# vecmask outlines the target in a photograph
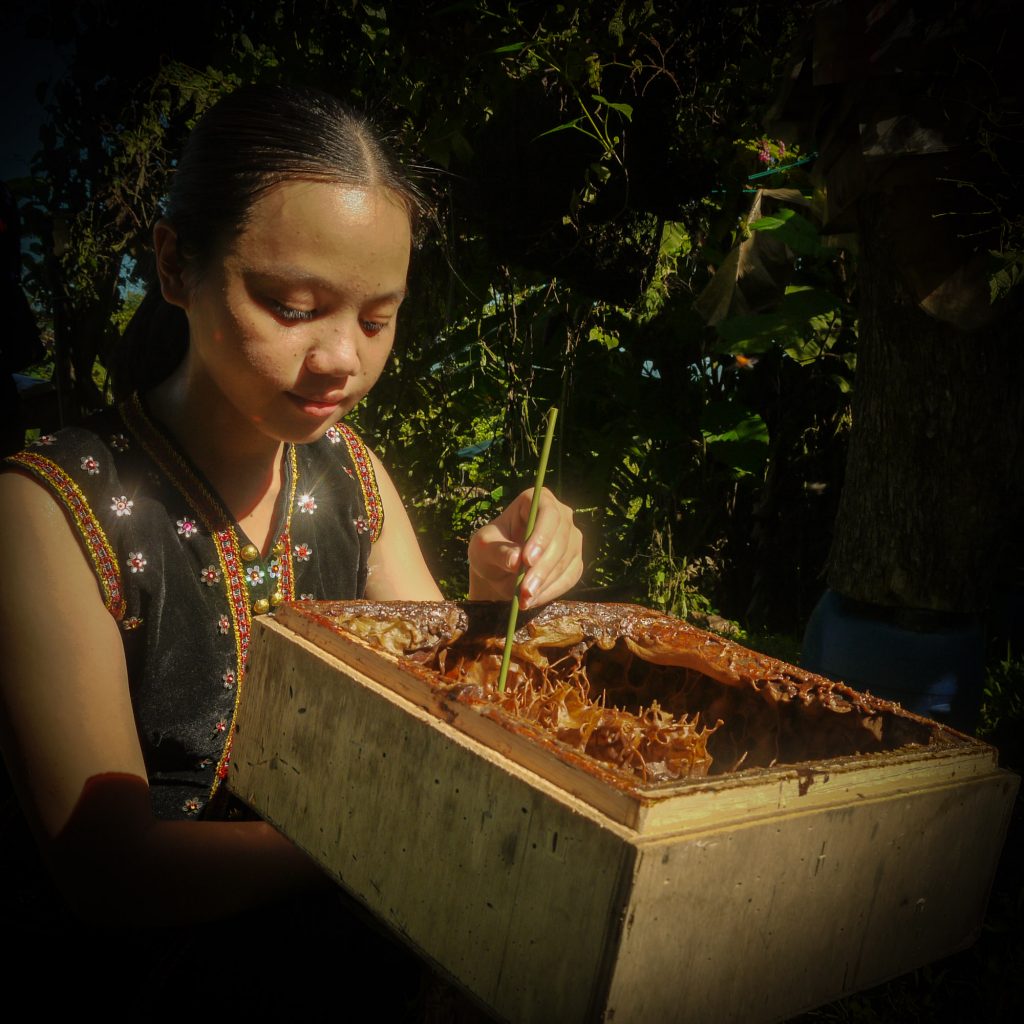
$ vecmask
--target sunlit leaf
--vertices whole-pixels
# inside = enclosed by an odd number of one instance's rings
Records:
[[[819,255],[823,248],[819,232],[813,223],[793,209],[782,208],[773,214],[769,214],[749,223],[749,230],[770,233],[785,244],[794,252],[802,255],[813,256]]]
[[[1004,297],[1013,289],[1019,286],[1024,280],[1024,253],[1020,252],[999,253],[990,252],[990,271],[989,276],[990,298],[993,303]]]
[[[619,343],[619,339],[617,335],[605,331],[599,326],[594,326],[589,330],[588,339],[602,344],[607,350],[612,350],[618,347]]]
[[[633,108],[631,105],[623,103],[611,101],[604,97],[595,93],[591,97],[599,103],[609,107],[619,112],[629,120],[632,120]]]

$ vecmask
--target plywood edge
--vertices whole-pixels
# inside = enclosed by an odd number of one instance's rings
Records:
[[[389,702],[400,706],[407,713],[419,721],[429,724],[445,735],[449,740],[509,774],[514,774],[526,779],[531,786],[621,838],[631,842],[637,837],[634,830],[592,803],[553,783],[546,777],[511,759],[492,745],[458,728],[452,723],[363,671],[349,661],[341,659],[270,617],[255,620],[250,658],[256,671],[245,682],[258,685],[257,659],[268,638],[260,636],[264,631],[277,639],[270,642],[296,644],[308,653],[331,666],[332,670],[343,674]],[[240,761],[246,755],[246,737],[244,727],[234,743],[233,758]],[[256,699],[247,686],[241,695],[240,720],[244,723],[246,701]],[[244,800],[246,794],[240,791],[236,794]],[[489,724],[494,728],[500,728],[494,723]]]
[[[897,795],[905,792],[984,777],[998,772],[997,751],[980,743],[976,746],[892,752],[829,763],[814,762],[771,770],[750,778],[724,778],[694,781],[669,794],[646,800],[638,810],[635,828],[644,835],[667,832],[700,825],[706,821],[720,822],[759,818],[790,809],[804,810]]]
[[[726,813],[713,813],[699,820],[695,818],[675,827],[649,831],[636,837],[637,846],[648,852],[662,844],[674,844],[684,835],[687,841],[703,841],[718,834],[732,834],[749,827],[758,827],[767,820],[781,827],[786,822],[851,806],[868,806],[882,804],[897,799],[913,798],[925,793],[971,793],[974,787],[1003,785],[1004,794],[1002,799],[1003,815],[995,831],[1004,837],[1009,823],[1009,818],[1021,780],[1015,772],[1002,768],[996,768],[990,772],[969,777],[949,779],[944,782],[927,781],[920,785],[907,784],[887,790],[881,786],[859,793],[852,799],[842,799],[814,804],[795,802],[762,814],[745,814],[733,816]]]

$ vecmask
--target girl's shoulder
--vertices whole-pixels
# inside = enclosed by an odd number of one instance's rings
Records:
[[[84,483],[117,473],[124,463],[123,456],[132,449],[132,441],[118,410],[111,408],[95,414],[79,425],[63,428],[53,433],[43,434],[28,443],[24,449],[5,458],[5,467],[20,468],[49,482],[63,475]]]
[[[135,444],[118,410],[111,408],[95,414],[81,424],[42,435],[0,463],[0,469],[17,471],[35,481],[63,511],[80,545],[89,558],[109,611],[118,619],[123,612],[124,594],[116,543],[118,530],[114,524],[127,523],[139,498],[138,478],[143,470]],[[39,504],[28,493],[20,491],[29,504],[23,508],[17,504],[17,495],[8,495],[16,504],[5,506],[7,516],[32,515]]]
[[[327,468],[340,472],[339,481],[344,485],[346,481],[358,490],[365,517],[359,524],[360,528],[368,531],[372,542],[378,540],[384,521],[384,511],[380,491],[369,448],[355,430],[346,424],[338,423],[329,428],[322,438],[310,445],[302,446],[306,451],[306,457],[313,462],[323,462]]]
[[[27,444],[25,449],[6,458],[2,467],[21,470],[45,486],[76,519],[80,519],[85,510],[82,506],[109,505],[114,516],[121,516],[131,499],[132,479],[140,470],[137,446],[117,409],[110,408],[93,415],[81,424],[42,435]],[[106,510],[96,507],[98,513]]]

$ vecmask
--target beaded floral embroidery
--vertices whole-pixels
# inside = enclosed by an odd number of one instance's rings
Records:
[[[225,614],[220,614],[218,621],[218,630],[221,635],[228,635],[230,632],[230,618]]]
[[[143,620],[136,616],[131,616],[126,618],[122,622],[122,628],[126,633],[137,629],[143,624]]]
[[[182,805],[182,810],[190,814],[194,814],[198,813],[202,806],[202,802],[197,797],[188,797]]]
[[[201,582],[210,587],[217,585],[220,581],[221,577],[221,573],[217,567],[210,565],[201,570],[200,575]]]
[[[177,530],[178,534],[188,539],[195,535],[198,531],[195,521],[185,516],[184,518],[177,521]]]
[[[124,495],[118,497],[112,497],[111,510],[115,512],[118,517],[131,516],[134,502]]]
[[[236,678],[235,673],[229,669],[223,673],[222,678],[223,685],[225,689],[230,689],[235,686]]]
[[[304,562],[309,561],[312,553],[311,547],[305,543],[299,543],[293,549],[295,558],[299,561]]]
[[[81,468],[90,475],[98,475],[100,468],[100,463],[92,456],[86,456],[81,458]]]
[[[313,495],[309,494],[302,494],[298,500],[298,505],[300,513],[306,513],[311,515],[317,510],[317,504]]]
[[[142,552],[130,552],[126,562],[133,574],[144,572],[147,561]]]
[[[114,433],[109,440],[110,445],[115,451],[122,452],[127,451],[130,446],[129,438],[122,433]]]
[[[85,544],[104,595],[104,603],[115,619],[120,620],[124,615],[125,603],[118,560],[102,526],[81,489],[57,464],[39,454],[27,451],[11,456],[8,461],[24,467],[51,487],[69,513]]]
[[[342,436],[337,426],[332,426],[327,430],[325,435],[331,444],[339,444],[342,440]]]
[[[257,565],[249,567],[246,571],[246,576],[251,586],[259,586],[263,584],[266,575],[263,569]]]

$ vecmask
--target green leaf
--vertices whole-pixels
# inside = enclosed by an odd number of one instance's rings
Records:
[[[1024,282],[1024,252],[1012,252],[1002,253],[991,251],[989,267],[990,302],[994,303],[998,300],[1005,297],[1012,289]]]
[[[813,223],[794,210],[782,208],[775,213],[749,222],[748,226],[751,231],[760,231],[769,232],[796,253],[809,256],[818,256],[826,249],[822,244],[818,230]]]
[[[580,117],[568,122],[554,127],[543,132],[534,137],[534,141],[549,135],[565,130],[577,128],[584,117]]]
[[[782,342],[791,337],[794,328],[790,320],[779,311],[774,313],[733,316],[719,322],[716,326],[716,331],[724,344],[716,346],[716,350],[737,354],[751,355],[769,351],[775,342]]]
[[[620,342],[618,336],[607,332],[598,326],[593,326],[589,332],[588,339],[604,345],[606,349],[612,350],[618,347]]]
[[[627,118],[627,120],[631,120],[633,112],[633,107],[629,104],[613,102],[596,93],[591,95],[594,100],[617,111]]]
[[[614,38],[619,46],[624,45],[624,38],[625,26],[622,15],[624,5],[620,5],[616,12],[610,20],[607,27],[608,34]]]
[[[709,403],[700,417],[700,426],[706,443],[725,441],[741,441],[766,445],[769,439],[766,425],[760,416],[737,401],[729,399]]]
[[[811,322],[814,318],[836,313],[841,307],[841,303],[833,293],[820,289],[796,286],[788,288],[777,310],[767,313],[728,317],[716,324],[716,332],[724,344],[716,346],[716,350],[737,354],[751,355],[766,352],[776,343],[784,346],[812,335],[815,330]]]
[[[699,421],[708,452],[716,461],[727,467],[736,478],[753,474],[761,470],[767,460],[768,448],[768,430],[762,418],[734,399],[709,403]]]
[[[808,320],[837,312],[841,307],[841,302],[833,292],[808,286],[788,286],[778,309],[792,320]]]
[[[519,52],[527,45],[522,42],[516,42],[514,43],[506,44],[489,51],[492,54],[501,54]]]
[[[666,221],[663,226],[662,235],[658,254],[664,257],[688,253],[692,245],[690,236],[683,222]]]

